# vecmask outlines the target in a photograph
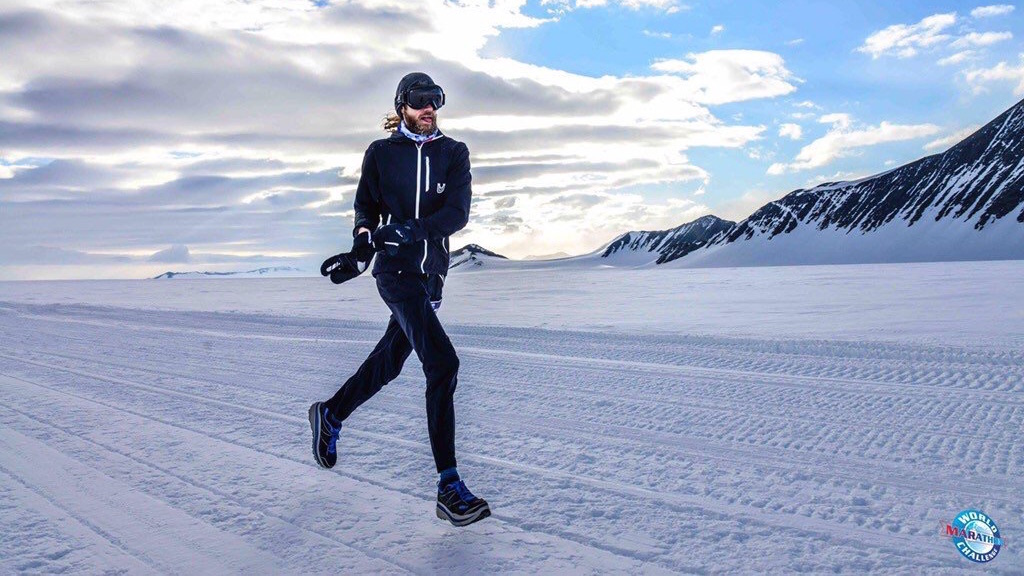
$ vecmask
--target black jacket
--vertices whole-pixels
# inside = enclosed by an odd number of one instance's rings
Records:
[[[374,230],[383,223],[408,222],[413,230],[413,243],[400,246],[397,256],[389,256],[385,251],[377,253],[372,273],[403,271],[424,274],[447,274],[449,263],[449,236],[464,227],[468,222],[471,199],[471,179],[468,147],[463,143],[443,135],[420,145],[396,131],[391,137],[371,142],[364,156],[354,204],[355,218],[353,233],[361,226]]]

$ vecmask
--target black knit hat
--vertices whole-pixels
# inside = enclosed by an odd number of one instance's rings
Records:
[[[435,87],[439,88],[441,87],[435,84],[429,75],[421,72],[415,72],[405,75],[400,81],[396,90],[394,105],[396,113],[401,115],[401,106],[406,103],[405,98],[406,94],[413,88],[431,88]]]

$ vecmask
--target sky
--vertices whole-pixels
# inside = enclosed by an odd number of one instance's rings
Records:
[[[269,265],[316,269],[325,257],[351,247],[352,205],[362,155],[370,141],[387,136],[380,127],[400,78],[410,71],[425,71],[447,91],[446,105],[438,112],[439,128],[471,149],[473,200],[469,225],[450,239],[452,248],[471,242],[513,258],[591,253],[627,230],[666,230],[707,214],[740,221],[766,202],[820,182],[860,178],[943,151],[1024,97],[1024,13],[1014,5],[970,2],[706,2],[666,0],[415,1],[167,0],[0,0],[0,280],[152,277],[168,270],[241,271]]]

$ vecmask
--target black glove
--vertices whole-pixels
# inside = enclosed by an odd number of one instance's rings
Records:
[[[321,274],[324,276],[330,276],[331,281],[336,284],[340,284],[358,276],[367,269],[368,262],[358,260],[352,251],[335,255],[325,260],[321,266]]]
[[[392,256],[397,255],[400,246],[414,242],[412,229],[408,224],[394,223],[379,227],[373,237],[373,244],[376,250],[385,250],[387,254]]]
[[[372,236],[369,231],[365,231],[355,236],[352,250],[347,253],[338,254],[327,259],[321,265],[321,275],[328,276],[336,284],[340,284],[358,276],[366,270],[375,253],[372,240]]]
[[[376,251],[373,244],[372,234],[367,230],[355,236],[353,242],[353,248],[351,252],[358,261],[369,262],[373,257]]]

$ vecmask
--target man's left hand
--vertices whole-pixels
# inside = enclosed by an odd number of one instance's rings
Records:
[[[385,250],[387,254],[392,256],[397,255],[400,245],[409,244],[413,242],[413,232],[409,225],[402,223],[393,223],[379,227],[373,237],[373,241],[374,247],[378,250]]]

